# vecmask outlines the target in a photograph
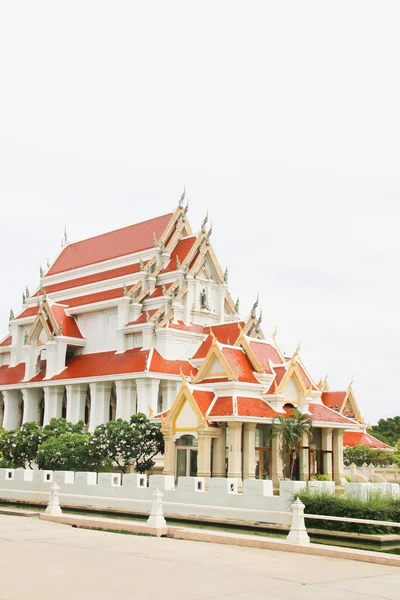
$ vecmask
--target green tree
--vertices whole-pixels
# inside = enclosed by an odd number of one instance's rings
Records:
[[[396,416],[392,418],[382,419],[378,420],[378,425],[372,426],[369,432],[378,439],[391,446],[396,446],[396,444],[400,439],[400,416]]]
[[[150,469],[154,464],[153,458],[157,454],[163,451],[163,437],[159,426],[150,422],[144,414],[139,414],[132,416],[130,422],[119,419],[97,426],[93,434],[90,443],[91,451],[98,456],[102,456],[116,463],[121,472],[125,473],[129,464],[133,463],[137,472],[144,472]]]
[[[43,441],[38,450],[37,457],[37,464],[40,469],[70,471],[102,471],[110,469],[111,463],[103,456],[99,456],[96,452],[92,452],[90,444],[91,439],[91,435],[87,433],[67,432],[55,437],[49,437]]]
[[[286,417],[279,416],[274,419],[273,426],[273,435],[278,435],[280,438],[281,452],[284,462],[287,457],[290,477],[292,480],[295,461],[301,450],[304,436],[310,440],[312,437],[312,422],[309,416],[294,408]]]
[[[42,429],[34,422],[28,422],[23,424],[19,430],[5,432],[0,441],[0,450],[4,459],[15,468],[27,466],[32,469],[37,456],[38,449],[43,439]]]
[[[376,466],[386,467],[398,461],[398,455],[392,452],[385,450],[374,449],[364,445],[356,445],[344,448],[344,463],[347,467],[354,463],[354,464],[359,467],[366,463],[367,465],[372,464]]]

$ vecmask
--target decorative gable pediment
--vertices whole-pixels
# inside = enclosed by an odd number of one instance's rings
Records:
[[[163,431],[170,430],[174,435],[178,432],[182,432],[195,431],[199,427],[204,427],[206,424],[205,417],[201,412],[185,379],[183,380],[181,388],[163,424]]]

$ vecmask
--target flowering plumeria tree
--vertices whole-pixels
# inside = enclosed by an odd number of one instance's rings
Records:
[[[130,422],[119,419],[98,426],[95,430],[89,443],[92,453],[102,456],[109,459],[117,464],[122,473],[125,473],[129,464],[134,464],[136,472],[143,472],[150,469],[154,464],[153,457],[163,451],[163,438],[159,426],[150,422],[144,414],[139,414],[132,416]]]

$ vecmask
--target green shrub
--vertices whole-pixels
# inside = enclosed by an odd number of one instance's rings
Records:
[[[352,480],[351,479],[348,475],[345,475],[344,478],[345,478],[347,482],[351,483]]]
[[[357,445],[352,447],[346,447],[344,450],[344,464],[349,467],[353,462],[356,466],[361,467],[365,463],[369,465],[371,462],[374,466],[381,467],[389,467],[396,459],[395,453],[385,450],[374,449],[363,445]]]
[[[91,434],[81,433],[64,433],[56,437],[50,437],[41,444],[38,450],[37,457],[37,462],[39,469],[69,471],[100,471],[109,470],[110,462],[106,458],[92,452],[90,445]]]
[[[312,477],[311,476],[311,480],[320,481],[332,481],[332,479],[329,475],[325,474],[318,474]]]
[[[305,513],[319,515],[333,516],[383,521],[400,522],[400,500],[389,497],[385,497],[379,494],[371,494],[370,498],[365,501],[353,498],[333,496],[325,492],[315,493],[311,493],[307,491],[303,491],[296,495],[305,505]],[[398,529],[381,526],[335,521],[306,519],[306,526],[310,528],[339,531],[372,534],[398,533]]]

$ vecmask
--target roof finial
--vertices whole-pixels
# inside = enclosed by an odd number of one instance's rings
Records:
[[[179,201],[179,208],[183,208],[183,204],[185,199],[186,191],[186,186],[184,186],[183,192]]]
[[[50,267],[50,262],[48,257],[47,260],[47,264],[46,262],[47,266],[47,269],[51,268]]]
[[[142,259],[142,258],[139,259],[140,265],[140,271],[143,271],[144,269],[144,263]]]
[[[44,274],[42,266],[40,264],[40,272],[39,270],[40,274],[40,279],[41,277],[42,279]]]
[[[208,211],[207,209],[206,215],[201,225],[201,231],[203,234],[206,233],[206,225],[208,221]]]
[[[228,268],[226,267],[224,274],[224,282],[227,283],[228,283]]]
[[[274,342],[277,335],[277,326],[275,326],[274,330],[271,337],[272,337],[272,338]]]
[[[178,270],[181,268],[181,263],[178,255],[176,255],[176,266]]]
[[[150,314],[148,310],[146,310],[146,322],[150,322],[151,320]]]
[[[10,310],[9,317],[9,321],[12,321],[14,318],[14,313],[12,307]]]
[[[22,296],[22,304],[25,305],[26,301],[25,293],[23,291]]]
[[[188,211],[188,200],[186,203],[185,209],[184,207],[182,214],[181,212],[182,218],[182,220],[185,221],[186,219],[186,215]]]
[[[254,319],[256,319],[256,310],[258,306],[259,302],[259,294],[257,294],[257,296],[256,300],[253,305],[251,311],[251,317]]]
[[[30,296],[29,290],[27,285],[26,287],[25,291],[25,295],[27,300]]]
[[[262,308],[260,311],[260,315],[255,325],[255,329],[257,333],[259,332],[261,323],[262,321]]]
[[[299,353],[300,349],[300,342],[299,342],[297,347],[292,357],[291,361],[294,365],[296,363],[296,359]]]
[[[124,282],[123,287],[123,294],[125,298],[128,294],[128,292],[126,284]]]
[[[68,243],[68,239],[66,225],[64,228],[64,243],[66,244]]]
[[[348,388],[349,389],[351,388],[354,382],[354,375],[352,375]]]
[[[154,247],[157,247],[158,243],[157,237],[154,231],[153,233],[153,241]]]
[[[238,313],[239,313],[240,302],[240,298],[238,297],[235,304],[235,312]]]

